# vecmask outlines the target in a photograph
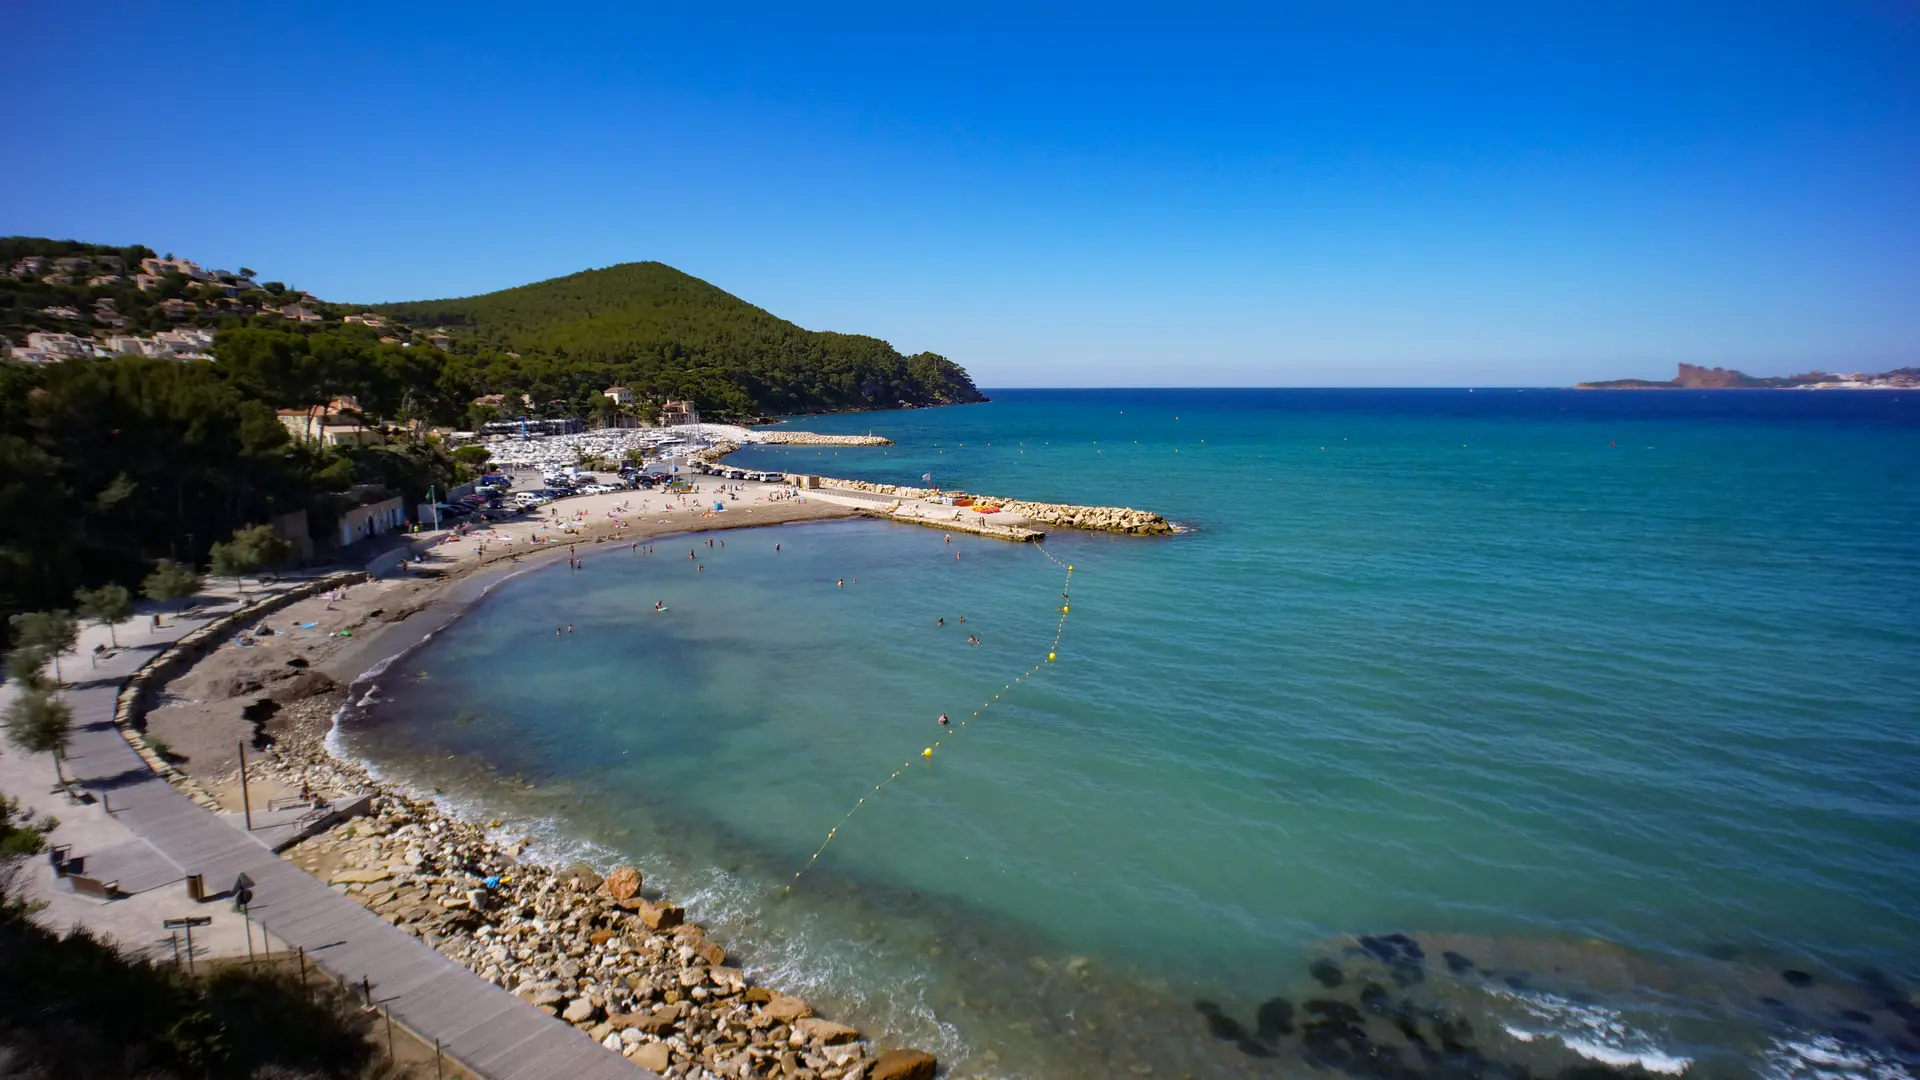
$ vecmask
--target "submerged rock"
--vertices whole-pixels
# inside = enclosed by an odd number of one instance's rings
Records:
[[[1344,981],[1344,975],[1339,965],[1331,960],[1323,958],[1314,962],[1309,968],[1309,974],[1322,986],[1330,989],[1340,986]]]
[[[1286,998],[1276,997],[1261,1004],[1256,1013],[1256,1038],[1269,1042],[1276,1041],[1279,1037],[1292,1034],[1294,1030],[1294,1006]]]

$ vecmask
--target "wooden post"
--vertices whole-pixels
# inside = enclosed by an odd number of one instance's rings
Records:
[[[385,1023],[388,1055],[389,1064],[394,1061],[393,1031],[392,1027],[390,1009],[383,1009],[382,1012]]]
[[[435,1038],[435,1048],[436,1080],[444,1080],[442,1052],[441,1042],[439,1038]]]
[[[179,936],[177,932],[170,932],[170,941],[176,968],[177,970],[180,965],[180,959]]]
[[[192,928],[191,924],[185,927],[186,935],[187,961],[190,977],[194,972],[193,949]]]
[[[373,1004],[371,993],[369,977],[363,974],[363,994],[367,1007],[371,1008]]]
[[[250,797],[248,791],[248,786],[246,770],[245,747],[244,741],[239,741],[237,745],[239,757],[239,768],[243,798],[243,808],[246,830],[251,831]]]
[[[300,975],[300,981],[308,1000],[312,1001],[312,989],[309,983],[308,978],[304,953],[304,947],[299,947],[298,956]]]
[[[251,933],[251,925],[250,916],[243,907],[243,930],[245,934],[250,968],[257,969],[257,965]]]

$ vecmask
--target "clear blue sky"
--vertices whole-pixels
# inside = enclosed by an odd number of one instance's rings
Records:
[[[1,120],[0,231],[149,245],[223,267],[248,266],[331,299],[374,301],[471,294],[626,260],[661,259],[807,327],[878,334],[904,350],[935,349],[967,365],[982,385],[1545,385],[1606,376],[1669,376],[1674,361],[1726,364],[1765,374],[1920,364],[1920,5],[1907,0],[1801,3],[1338,3],[1154,9],[1105,4],[1036,15],[1029,4],[748,5],[60,4],[0,0],[9,89]]]

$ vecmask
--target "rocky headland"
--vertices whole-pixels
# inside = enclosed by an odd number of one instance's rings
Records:
[[[1575,389],[1920,389],[1920,368],[1907,367],[1876,374],[1858,373],[1840,374],[1817,371],[1780,377],[1754,377],[1738,370],[1679,363],[1673,380],[1620,379],[1577,383]]]

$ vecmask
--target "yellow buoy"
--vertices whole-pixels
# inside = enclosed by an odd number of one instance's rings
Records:
[[[926,748],[923,752],[923,758],[930,758],[932,755],[932,748]]]
[[[1056,653],[1050,652],[1047,658],[1049,662],[1054,662],[1056,658]]]

